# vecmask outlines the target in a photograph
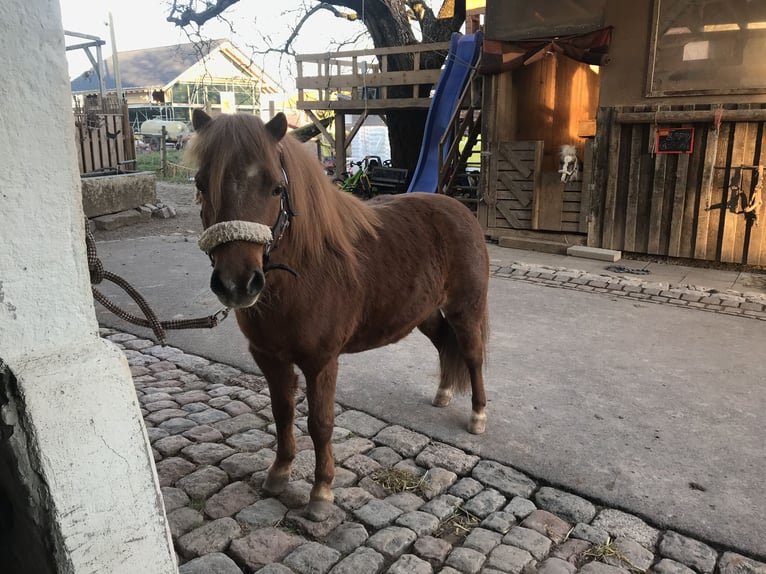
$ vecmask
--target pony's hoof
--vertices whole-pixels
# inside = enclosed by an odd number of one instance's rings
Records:
[[[447,389],[447,390],[439,388],[432,402],[432,405],[438,407],[445,407],[449,405],[453,396],[452,390]]]
[[[320,522],[325,520],[331,516],[333,508],[333,503],[329,501],[319,500],[312,500],[307,505],[304,511],[304,516],[310,520],[316,522]]]
[[[268,494],[272,496],[278,496],[284,491],[288,484],[289,480],[289,475],[273,475],[269,473],[264,481],[262,488]]]
[[[468,431],[473,434],[481,434],[485,432],[486,428],[486,421],[487,419],[486,414],[482,413],[483,414],[472,413],[470,422],[468,427]]]

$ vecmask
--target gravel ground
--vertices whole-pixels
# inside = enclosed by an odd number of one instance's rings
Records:
[[[176,212],[176,216],[169,219],[159,219],[153,218],[145,222],[126,226],[111,231],[96,230],[93,235],[97,241],[110,241],[155,236],[180,235],[198,235],[202,230],[199,212],[199,206],[194,203],[195,191],[193,184],[164,182],[158,181],[156,187],[156,193],[158,201],[172,207]]]

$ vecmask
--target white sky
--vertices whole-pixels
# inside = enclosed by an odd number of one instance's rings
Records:
[[[114,23],[117,52],[190,42],[189,38],[180,28],[166,21],[169,10],[166,0],[60,0],[64,30],[102,37],[107,43],[102,48],[102,57],[109,58],[113,52],[108,25],[108,15],[111,10]],[[225,38],[230,40],[276,80],[287,88],[291,83],[292,58],[283,59],[282,64],[276,55],[264,56],[255,53],[266,48],[263,36],[268,34],[275,47],[288,36],[295,16],[286,12],[306,5],[310,6],[316,3],[309,0],[241,0],[223,14],[235,29],[234,34],[226,23],[212,20],[201,28],[203,38],[212,39]],[[357,35],[364,28],[358,23],[350,23],[332,16],[328,11],[319,11],[302,30],[294,46],[296,53],[312,53],[330,50],[333,44]],[[92,66],[82,49],[67,52],[70,79],[76,77]],[[67,45],[81,43],[80,39],[67,37]],[[370,43],[357,46],[364,48],[373,47]]]

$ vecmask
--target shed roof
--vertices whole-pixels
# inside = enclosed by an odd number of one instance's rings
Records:
[[[270,93],[281,91],[279,85],[274,81],[227,40],[216,40],[205,44],[190,43],[122,52],[118,52],[119,65],[122,88],[126,90],[137,89],[166,88],[196,64],[208,59],[217,52],[221,52],[244,77],[263,80],[263,91]],[[90,92],[97,92],[99,88],[97,74],[91,69],[71,81],[71,89],[73,93]],[[104,86],[107,91],[115,91],[116,84],[112,68],[112,56],[104,59],[105,79]]]

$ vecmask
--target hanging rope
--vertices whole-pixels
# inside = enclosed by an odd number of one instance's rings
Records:
[[[98,257],[94,238],[86,218],[85,223],[87,256],[93,295],[96,300],[108,310],[122,319],[133,324],[151,329],[162,347],[166,345],[165,330],[173,330],[203,328],[214,328],[228,316],[229,308],[224,308],[212,315],[203,318],[160,321],[143,296],[124,279],[117,275],[105,270],[102,263]],[[107,280],[121,287],[136,303],[145,316],[139,317],[124,310],[105,296],[94,286],[100,284],[103,280]]]

